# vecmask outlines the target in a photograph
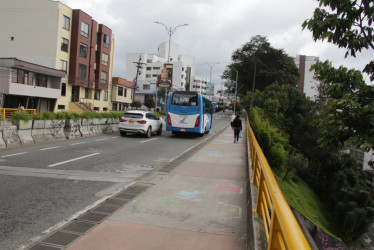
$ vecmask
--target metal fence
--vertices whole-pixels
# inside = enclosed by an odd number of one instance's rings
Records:
[[[248,143],[249,141],[250,156],[252,160],[251,167],[253,171],[253,180],[250,181],[258,188],[256,207],[253,211],[259,214],[263,221],[268,245],[268,249],[289,249],[294,250],[311,249],[299,225],[281,191],[279,187],[272,171],[255,137],[247,116]]]
[[[0,111],[3,119],[6,118],[10,118],[14,113],[18,112],[18,109],[16,108],[0,108]],[[25,112],[29,114],[36,114],[36,109],[23,109],[25,110],[21,112]]]

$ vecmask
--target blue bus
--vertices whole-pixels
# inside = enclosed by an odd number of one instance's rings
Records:
[[[196,133],[202,136],[206,133],[210,133],[209,132],[212,126],[213,112],[213,108],[210,100],[206,97],[195,91],[174,91],[168,95],[166,111],[166,131],[172,131],[173,134],[184,133]]]

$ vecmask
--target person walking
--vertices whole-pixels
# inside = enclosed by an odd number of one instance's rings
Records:
[[[235,119],[233,120],[232,125],[234,132],[234,143],[238,142],[240,133],[242,129],[242,120],[241,120],[239,115],[236,115]]]

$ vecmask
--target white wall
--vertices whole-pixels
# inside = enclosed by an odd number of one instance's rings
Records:
[[[0,0],[0,53],[1,57],[16,57],[22,60],[53,68],[56,68],[56,52],[58,33],[59,16],[58,13],[58,2],[43,0]],[[10,40],[12,36],[15,40]]]

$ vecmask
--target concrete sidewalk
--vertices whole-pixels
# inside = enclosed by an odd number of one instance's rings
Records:
[[[198,146],[179,158],[140,180],[136,183],[112,197],[65,226],[30,249],[46,249],[93,250],[98,249],[102,250],[135,249],[139,250],[148,249],[156,250],[209,249],[246,249],[247,218],[246,203],[246,178],[247,148],[245,136],[237,143],[233,144],[233,132],[230,127],[228,127],[207,142]],[[245,135],[245,121],[243,131]]]

